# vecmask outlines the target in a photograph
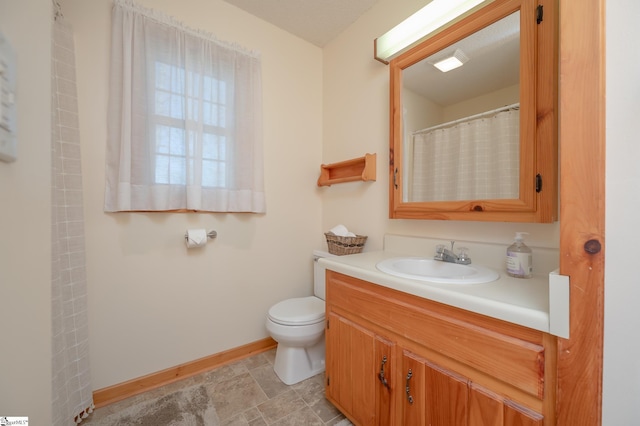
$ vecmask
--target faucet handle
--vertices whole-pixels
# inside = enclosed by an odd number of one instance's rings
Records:
[[[471,263],[471,259],[469,258],[467,253],[468,249],[469,248],[464,247],[460,247],[458,250],[458,256],[457,254],[458,259],[457,262],[463,264],[469,264]]]

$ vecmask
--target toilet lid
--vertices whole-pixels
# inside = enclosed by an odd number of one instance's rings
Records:
[[[288,299],[280,302],[272,306],[268,312],[268,316],[273,322],[284,325],[307,325],[317,323],[323,320],[325,315],[325,305],[324,301],[314,296],[307,297]]]

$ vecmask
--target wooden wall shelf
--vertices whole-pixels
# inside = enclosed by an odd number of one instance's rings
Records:
[[[329,186],[333,184],[355,181],[376,181],[376,153],[372,154],[365,154],[365,156],[336,163],[321,165],[321,173],[317,183],[318,186]]]

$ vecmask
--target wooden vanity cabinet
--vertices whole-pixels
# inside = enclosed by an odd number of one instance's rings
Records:
[[[555,423],[555,338],[547,334],[461,310],[333,272],[327,270],[326,395],[355,425],[368,425],[497,426],[501,425],[548,426]]]

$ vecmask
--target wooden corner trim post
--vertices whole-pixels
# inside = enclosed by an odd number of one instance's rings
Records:
[[[559,127],[561,175],[560,180],[560,274],[570,276],[570,339],[558,339],[557,376],[557,425],[600,425],[602,421],[602,385],[604,317],[605,135],[605,0],[586,0],[581,2],[559,1],[560,25],[560,74],[559,78],[560,118]]]

